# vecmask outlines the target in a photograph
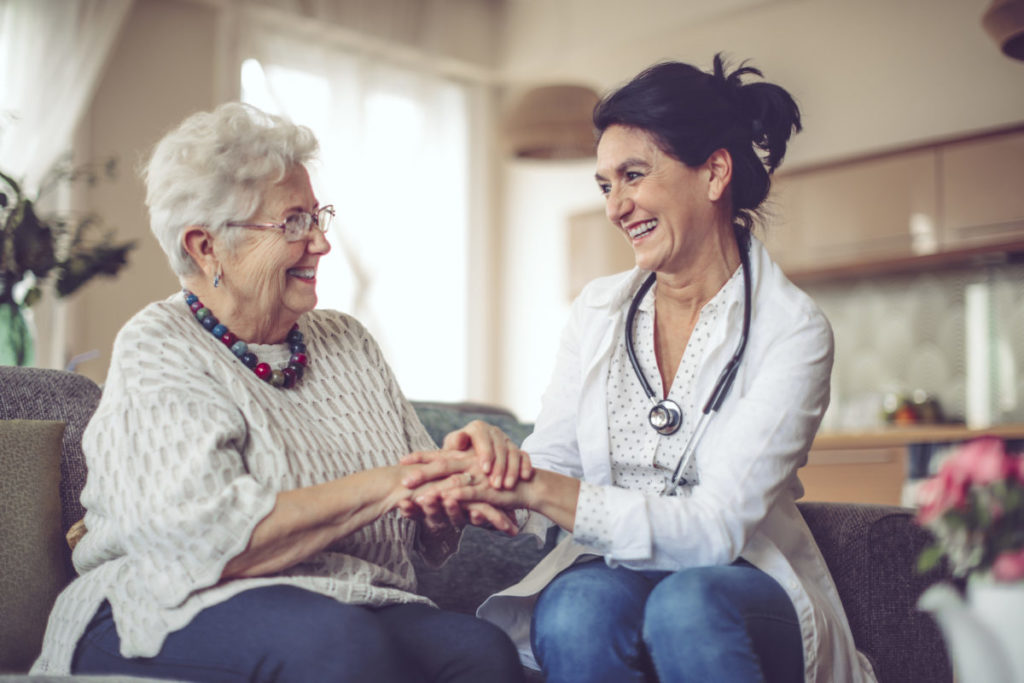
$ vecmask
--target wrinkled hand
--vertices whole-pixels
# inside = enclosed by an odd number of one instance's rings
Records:
[[[513,489],[519,480],[529,480],[533,473],[532,463],[527,453],[518,448],[512,440],[499,428],[480,420],[474,420],[461,429],[449,433],[443,441],[442,448],[446,450],[459,451],[471,450],[476,453],[483,473],[489,475],[491,485],[498,489]],[[410,454],[402,463],[408,463],[407,459],[417,454]]]
[[[469,523],[479,526],[487,524],[510,535],[515,535],[519,530],[511,512],[484,502],[468,501],[464,504],[445,501],[443,494],[447,490],[474,484],[490,487],[487,476],[483,471],[478,460],[472,452],[439,450],[413,454],[414,462],[407,464],[409,456],[403,460],[402,484],[412,490],[409,497],[398,502],[398,510],[406,518],[421,520],[429,531],[437,530],[450,524],[460,529]]]

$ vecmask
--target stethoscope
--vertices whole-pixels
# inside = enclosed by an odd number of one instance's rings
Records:
[[[682,474],[691,461],[704,434],[711,416],[718,411],[733,383],[744,352],[749,332],[751,311],[751,283],[748,247],[744,240],[738,240],[738,249],[742,265],[744,285],[744,312],[741,336],[736,349],[719,376],[710,396],[703,408],[701,416],[678,461],[671,477],[667,477],[660,495],[676,495],[679,487],[688,483]],[[682,410],[676,402],[667,398],[659,400],[639,365],[635,353],[633,340],[635,315],[640,303],[656,280],[656,273],[651,273],[634,295],[626,317],[625,330],[625,345],[628,358],[645,393],[653,405],[648,417],[651,425],[659,434],[668,435],[675,433],[682,425]]]

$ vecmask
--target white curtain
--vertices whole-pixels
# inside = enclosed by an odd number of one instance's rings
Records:
[[[132,0],[0,0],[0,168],[23,182],[26,192],[33,193],[47,170],[68,147],[73,130],[90,100],[108,55],[132,4]]]
[[[242,98],[265,110],[281,114],[314,130],[321,144],[320,162],[313,169],[314,187],[322,204],[333,203],[338,213],[330,236],[333,251],[322,260],[318,274],[320,306],[352,313],[374,333],[408,397],[435,400],[461,400],[467,397],[468,264],[470,85],[374,57],[369,58],[323,37],[312,41],[308,35],[289,35],[287,27],[252,20],[241,32]]]

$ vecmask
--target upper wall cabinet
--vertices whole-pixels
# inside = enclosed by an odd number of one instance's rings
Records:
[[[820,268],[852,262],[907,255],[936,250],[937,197],[935,151],[924,150],[778,177],[776,184],[775,219],[767,234],[768,246],[788,269]]]
[[[1024,130],[930,146],[784,174],[775,179],[765,241],[773,255],[795,279],[883,270],[887,263],[899,268],[935,266],[948,254],[991,245],[995,248],[1024,238]]]
[[[941,183],[941,209],[944,245],[949,247],[970,246],[993,242],[1000,242],[1024,234],[1024,130],[1015,133],[945,145],[940,150],[939,162]]]

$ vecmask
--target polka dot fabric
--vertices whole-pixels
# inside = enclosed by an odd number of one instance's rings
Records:
[[[125,656],[155,655],[168,633],[184,626],[200,611],[246,589],[269,584],[292,584],[355,604],[379,605],[430,601],[415,594],[416,580],[410,553],[416,537],[416,524],[390,513],[278,575],[218,583],[225,563],[245,548],[253,528],[272,510],[277,492],[315,484],[363,470],[395,464],[405,453],[436,447],[401,392],[376,343],[357,320],[333,311],[314,311],[299,319],[311,360],[302,381],[286,392],[265,383],[193,319],[179,294],[139,312],[119,333],[101,403],[82,438],[89,475],[82,495],[88,532],[75,550],[74,561],[81,575],[58,599],[35,671],[67,673],[77,640],[102,599],[110,599]],[[254,352],[276,368],[291,352],[283,345],[257,345]]]
[[[700,361],[706,354],[715,329],[726,322],[724,312],[729,301],[742,296],[742,272],[738,268],[715,296],[704,305],[688,342],[668,395],[680,405],[683,417],[681,428],[673,435],[660,435],[649,425],[648,416],[652,404],[642,387],[629,361],[624,339],[619,340],[610,362],[608,381],[608,420],[612,483],[617,487],[657,494],[662,490],[665,477],[671,475],[695,426],[707,397],[695,395],[693,386]],[[576,515],[575,536],[578,541],[597,549],[610,546],[608,515],[601,487],[584,483],[581,487]],[[634,348],[638,363],[656,395],[664,396],[664,389],[655,355],[654,338],[654,306],[657,287],[656,283],[640,302],[634,324]],[[700,483],[696,456],[682,474],[688,481]]]

